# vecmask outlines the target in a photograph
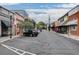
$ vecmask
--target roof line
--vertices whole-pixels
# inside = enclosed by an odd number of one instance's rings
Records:
[[[15,13],[24,18],[24,17],[17,12],[15,12]]]
[[[9,12],[13,13],[14,14],[13,12],[7,9],[2,6],[0,6],[0,8],[2,8],[8,11]]]
[[[66,15],[71,11],[77,7],[79,6],[78,4],[77,6],[76,6],[67,12],[62,16],[58,19],[58,20],[62,18]]]

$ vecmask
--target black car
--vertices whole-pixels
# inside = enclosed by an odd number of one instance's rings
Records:
[[[38,36],[39,32],[37,30],[33,30],[32,36],[34,37]]]
[[[30,29],[28,29],[24,31],[23,34],[25,36],[32,36],[33,31]]]
[[[37,30],[29,29],[27,30],[25,30],[23,34],[25,36],[29,36],[36,37],[38,35],[38,31]]]

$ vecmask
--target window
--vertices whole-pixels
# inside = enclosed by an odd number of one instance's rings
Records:
[[[67,21],[68,19],[68,17],[66,15],[64,18],[64,21]]]
[[[64,21],[63,17],[61,20],[60,18],[60,22],[63,22]]]
[[[75,24],[74,26],[70,26],[70,27],[72,31],[76,31],[77,26]]]

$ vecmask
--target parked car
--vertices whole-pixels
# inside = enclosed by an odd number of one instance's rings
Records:
[[[33,29],[28,29],[24,31],[23,34],[25,36],[29,36],[36,37],[38,35],[38,31]]]
[[[35,37],[39,34],[38,30],[33,30],[32,36]]]
[[[33,31],[30,29],[28,29],[24,31],[23,34],[25,36],[32,36]]]

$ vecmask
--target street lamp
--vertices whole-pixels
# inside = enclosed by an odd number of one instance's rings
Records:
[[[12,16],[10,16],[10,38],[12,38]]]

